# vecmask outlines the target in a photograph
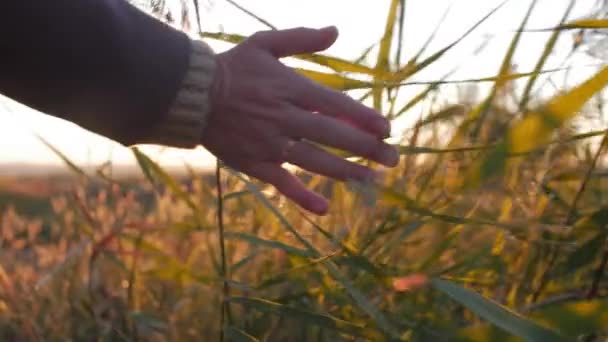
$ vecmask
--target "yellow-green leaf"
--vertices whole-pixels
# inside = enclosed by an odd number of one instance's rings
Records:
[[[584,19],[582,20],[578,20],[561,25],[557,28],[562,29],[589,29],[608,28],[608,19]]]
[[[301,74],[313,80],[331,88],[337,90],[343,91],[357,89],[372,88],[372,82],[361,81],[335,74],[321,72],[305,69],[299,69],[299,68],[295,70]]]
[[[559,128],[568,120],[574,117],[586,102],[594,95],[605,87],[608,83],[608,67],[604,67],[602,70],[588,80],[572,90],[556,96],[545,105],[534,111],[527,114],[509,130],[504,141],[495,147],[474,167],[469,170],[468,185],[477,185],[486,178],[504,171],[505,160],[509,155],[527,152],[549,142],[555,129]]]

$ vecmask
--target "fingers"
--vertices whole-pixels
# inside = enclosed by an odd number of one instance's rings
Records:
[[[340,121],[334,118],[318,114],[315,114],[293,107],[290,113],[287,113],[285,121],[286,130],[285,135],[303,138],[328,146],[351,152],[358,156],[364,157],[390,167],[395,166],[399,160],[399,156],[396,150],[376,137],[351,125]]]
[[[296,84],[294,93],[297,94],[295,101],[297,105],[312,111],[339,118],[365,130],[374,135],[380,138],[387,138],[390,134],[390,122],[376,111],[364,105],[347,95],[312,81],[299,74],[293,73],[294,79],[291,84]]]
[[[277,190],[303,208],[319,215],[323,215],[327,213],[328,208],[328,204],[327,200],[311,191],[306,188],[299,179],[277,164],[271,163],[259,163],[242,170],[251,176],[256,178],[262,181],[273,185]]]
[[[373,179],[375,175],[374,171],[366,167],[348,161],[324,150],[308,142],[300,141],[295,143],[290,150],[286,161],[313,173],[319,174],[343,181],[351,179],[360,180],[360,181]]]
[[[293,55],[316,52],[324,50],[328,48],[336,41],[338,34],[337,28],[331,26],[323,29],[301,28],[297,28],[285,30],[271,31],[265,31],[254,34],[250,39],[257,46],[268,51],[277,58],[285,57]]]

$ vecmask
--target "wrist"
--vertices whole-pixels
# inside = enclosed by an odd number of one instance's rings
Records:
[[[215,54],[209,46],[201,41],[191,39],[191,48],[188,66],[184,77],[176,94],[175,99],[165,118],[154,127],[149,134],[149,139],[152,143],[183,148],[192,148],[200,144],[203,132],[207,125],[211,104],[211,90],[217,67]]]

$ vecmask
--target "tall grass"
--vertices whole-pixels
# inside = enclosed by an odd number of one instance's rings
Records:
[[[12,209],[3,214],[0,262],[0,335],[3,340],[96,340],[159,341],[220,340],[250,341],[425,340],[500,341],[517,337],[528,341],[595,340],[608,336],[608,284],[604,273],[608,262],[605,170],[602,163],[607,139],[605,129],[577,132],[572,120],[578,115],[603,116],[601,91],[608,81],[608,70],[604,67],[590,79],[546,98],[536,96],[554,71],[544,67],[560,36],[569,31],[608,26],[605,20],[570,21],[568,12],[558,19],[541,57],[530,72],[515,73],[511,66],[529,17],[535,15],[534,0],[526,17],[522,19],[496,75],[466,82],[493,84],[484,99],[463,98],[461,103],[438,103],[436,95],[452,82],[441,79],[431,83],[403,106],[398,105],[399,90],[421,70],[432,67],[500,7],[478,21],[454,43],[430,53],[427,46],[401,64],[405,1],[392,0],[375,61],[366,56],[355,62],[320,54],[297,57],[334,71],[297,70],[312,78],[340,90],[362,89],[377,109],[393,119],[408,114],[421,103],[431,109],[402,136],[398,144],[403,161],[377,184],[342,184],[316,176],[300,174],[308,186],[330,196],[333,210],[326,218],[312,217],[277,195],[272,189],[218,163],[216,175],[205,175],[189,169],[189,177],[175,178],[138,149],[132,149],[144,176],[137,180],[112,179],[102,168],[96,175],[88,174],[55,149],[79,178],[73,190],[52,199],[53,216],[43,221],[25,218]],[[217,32],[203,32],[204,37],[236,43],[245,37]],[[599,145],[587,141],[602,137]]]

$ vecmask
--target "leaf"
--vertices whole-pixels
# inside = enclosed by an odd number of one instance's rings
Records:
[[[554,129],[559,127],[568,120],[574,117],[586,102],[594,95],[605,87],[608,83],[608,67],[604,67],[601,71],[579,86],[562,95],[556,96],[548,103],[538,110],[527,115],[510,130],[507,138],[510,145],[510,151],[515,153],[532,149],[543,143],[546,143]]]
[[[305,250],[296,247],[290,246],[278,241],[266,240],[250,234],[245,233],[229,232],[225,232],[225,239],[235,239],[239,240],[246,241],[252,244],[270,248],[282,250],[290,254],[305,258],[309,258],[314,257],[313,254]]]
[[[138,149],[139,148],[134,147],[132,149],[138,163],[144,174],[153,185],[155,185],[157,180],[161,182],[175,194],[177,198],[183,200],[194,212],[198,213],[199,209],[197,205],[194,203],[189,194],[184,191],[179,184],[156,163]]]
[[[473,119],[473,130],[470,135],[475,139],[479,139],[479,134],[490,111],[491,105],[494,101],[494,99],[499,93],[509,82],[508,76],[511,72],[513,65],[512,61],[521,37],[523,31],[537,3],[537,0],[533,0],[529,7],[527,12],[510,44],[507,52],[502,62],[497,79],[489,95],[479,108],[478,112],[470,113],[472,114],[469,120]]]
[[[606,241],[606,234],[600,233],[583,244],[579,248],[569,255],[564,265],[564,269],[566,273],[574,272],[587,265],[593,262]]]
[[[478,294],[447,281],[435,278],[431,282],[433,286],[486,320],[500,328],[527,341],[561,341],[566,339],[564,337],[553,331],[539,325],[502,306],[497,303],[483,297]]]
[[[235,327],[231,326],[224,328],[225,334],[229,341],[244,342],[258,342],[259,340],[255,338],[255,337],[248,334],[244,331]]]
[[[316,313],[289,306],[259,298],[241,297],[231,297],[227,302],[243,305],[247,307],[256,309],[263,312],[277,314],[292,319],[296,319],[301,323],[315,325],[334,330],[347,333],[353,335],[361,335],[365,333],[364,327],[326,314]]]
[[[373,83],[353,79],[345,77],[340,75],[316,71],[305,69],[297,68],[296,71],[312,80],[322,84],[333,89],[341,91],[345,91],[349,90],[371,88],[373,87]]]
[[[577,336],[588,334],[601,331],[608,326],[608,300],[604,300],[583,301],[561,304],[554,304],[535,311],[529,314],[530,318],[547,326],[556,329],[562,334],[573,338],[569,339],[575,341]],[[482,341],[493,341],[497,342],[510,340],[502,330],[490,325],[478,325],[463,329],[459,332],[459,336],[467,338],[467,340]]]
[[[330,275],[342,286],[357,305],[362,310],[373,319],[374,323],[384,332],[393,337],[397,338],[401,335],[397,331],[381,311],[372,304],[361,291],[357,289],[351,281],[344,276],[335,263],[325,257],[320,263],[324,266]],[[244,182],[251,193],[261,201],[263,205],[271,211],[280,222],[307,250],[315,255],[315,257],[321,258],[321,254],[309,241],[305,239],[285,217],[259,190],[253,183],[234,170],[228,169],[231,173]],[[401,322],[404,324],[413,324],[410,322]]]
[[[556,30],[549,39],[546,44],[542,54],[537,63],[534,70],[536,72],[528,81],[524,89],[522,97],[519,106],[520,109],[524,109],[527,105],[530,99],[530,95],[539,73],[543,68],[551,53],[553,51],[560,34],[560,30]],[[564,23],[567,19],[574,6],[576,0],[571,0],[569,5],[564,14],[560,23]]]
[[[399,7],[401,2],[398,0],[392,0],[389,9],[387,19],[385,23],[385,28],[383,36],[381,40],[376,64],[375,68],[377,72],[381,73],[390,72],[389,57],[391,50],[393,38],[393,34],[395,30],[395,25]],[[382,99],[383,87],[377,86],[372,90],[374,108],[378,111],[382,113]]]
[[[241,198],[251,194],[247,191],[237,191],[235,192],[234,192],[224,195],[224,201],[228,201],[228,200]]]
[[[385,243],[381,245],[374,255],[377,258],[384,256],[388,253],[394,248],[400,244],[404,243],[408,237],[417,231],[424,226],[425,222],[423,221],[413,221],[408,223],[404,226],[396,233]]]
[[[428,117],[416,123],[416,127],[421,127],[437,121],[442,121],[454,117],[458,117],[464,115],[464,107],[461,105],[451,105],[435,113],[431,113]]]
[[[608,19],[584,19],[582,20],[578,20],[561,25],[556,28],[558,29],[597,29],[608,28]]]
[[[327,67],[337,72],[342,73],[348,72],[353,73],[357,73],[367,75],[376,75],[377,71],[372,68],[356,62],[349,61],[336,57],[319,54],[303,54],[292,56],[294,58]],[[234,44],[239,44],[248,38],[242,35],[217,32],[205,32],[200,35],[204,38],[210,38]]]
[[[168,324],[160,319],[149,313],[138,311],[134,311],[129,313],[129,315],[137,324],[140,328],[144,328],[147,330],[151,330],[161,332],[166,332],[168,329]]]
[[[295,58],[314,63],[323,66],[327,67],[339,73],[355,73],[373,76],[378,75],[378,71],[372,68],[359,63],[352,62],[342,59],[335,57],[318,54],[309,54],[305,55],[297,55],[293,57]]]
[[[49,142],[40,135],[36,134],[37,138],[54,153],[66,164],[71,171],[82,178],[86,178],[88,177],[84,171],[84,170],[79,167],[73,162],[72,162],[70,158]]]
[[[409,62],[390,77],[390,81],[395,82],[400,82],[407,78],[408,78],[419,72],[435,62],[472,33],[476,29],[484,22],[500,9],[508,0],[504,0],[503,2],[493,9],[491,11],[478,21],[462,35],[454,41],[419,63],[413,60]]]
[[[247,39],[247,37],[242,35],[225,33],[219,32],[204,32],[200,34],[202,38],[209,38],[217,40],[219,40],[227,42],[234,44],[238,44],[242,42]]]
[[[470,170],[467,183],[471,186],[475,186],[490,177],[500,172],[504,171],[505,161],[509,154],[525,153],[549,142],[553,131],[575,116],[585,103],[595,94],[604,88],[608,83],[608,65],[595,75],[577,87],[563,94],[556,96],[545,105],[535,111],[529,112],[507,132],[506,138],[489,152],[474,166]]]

